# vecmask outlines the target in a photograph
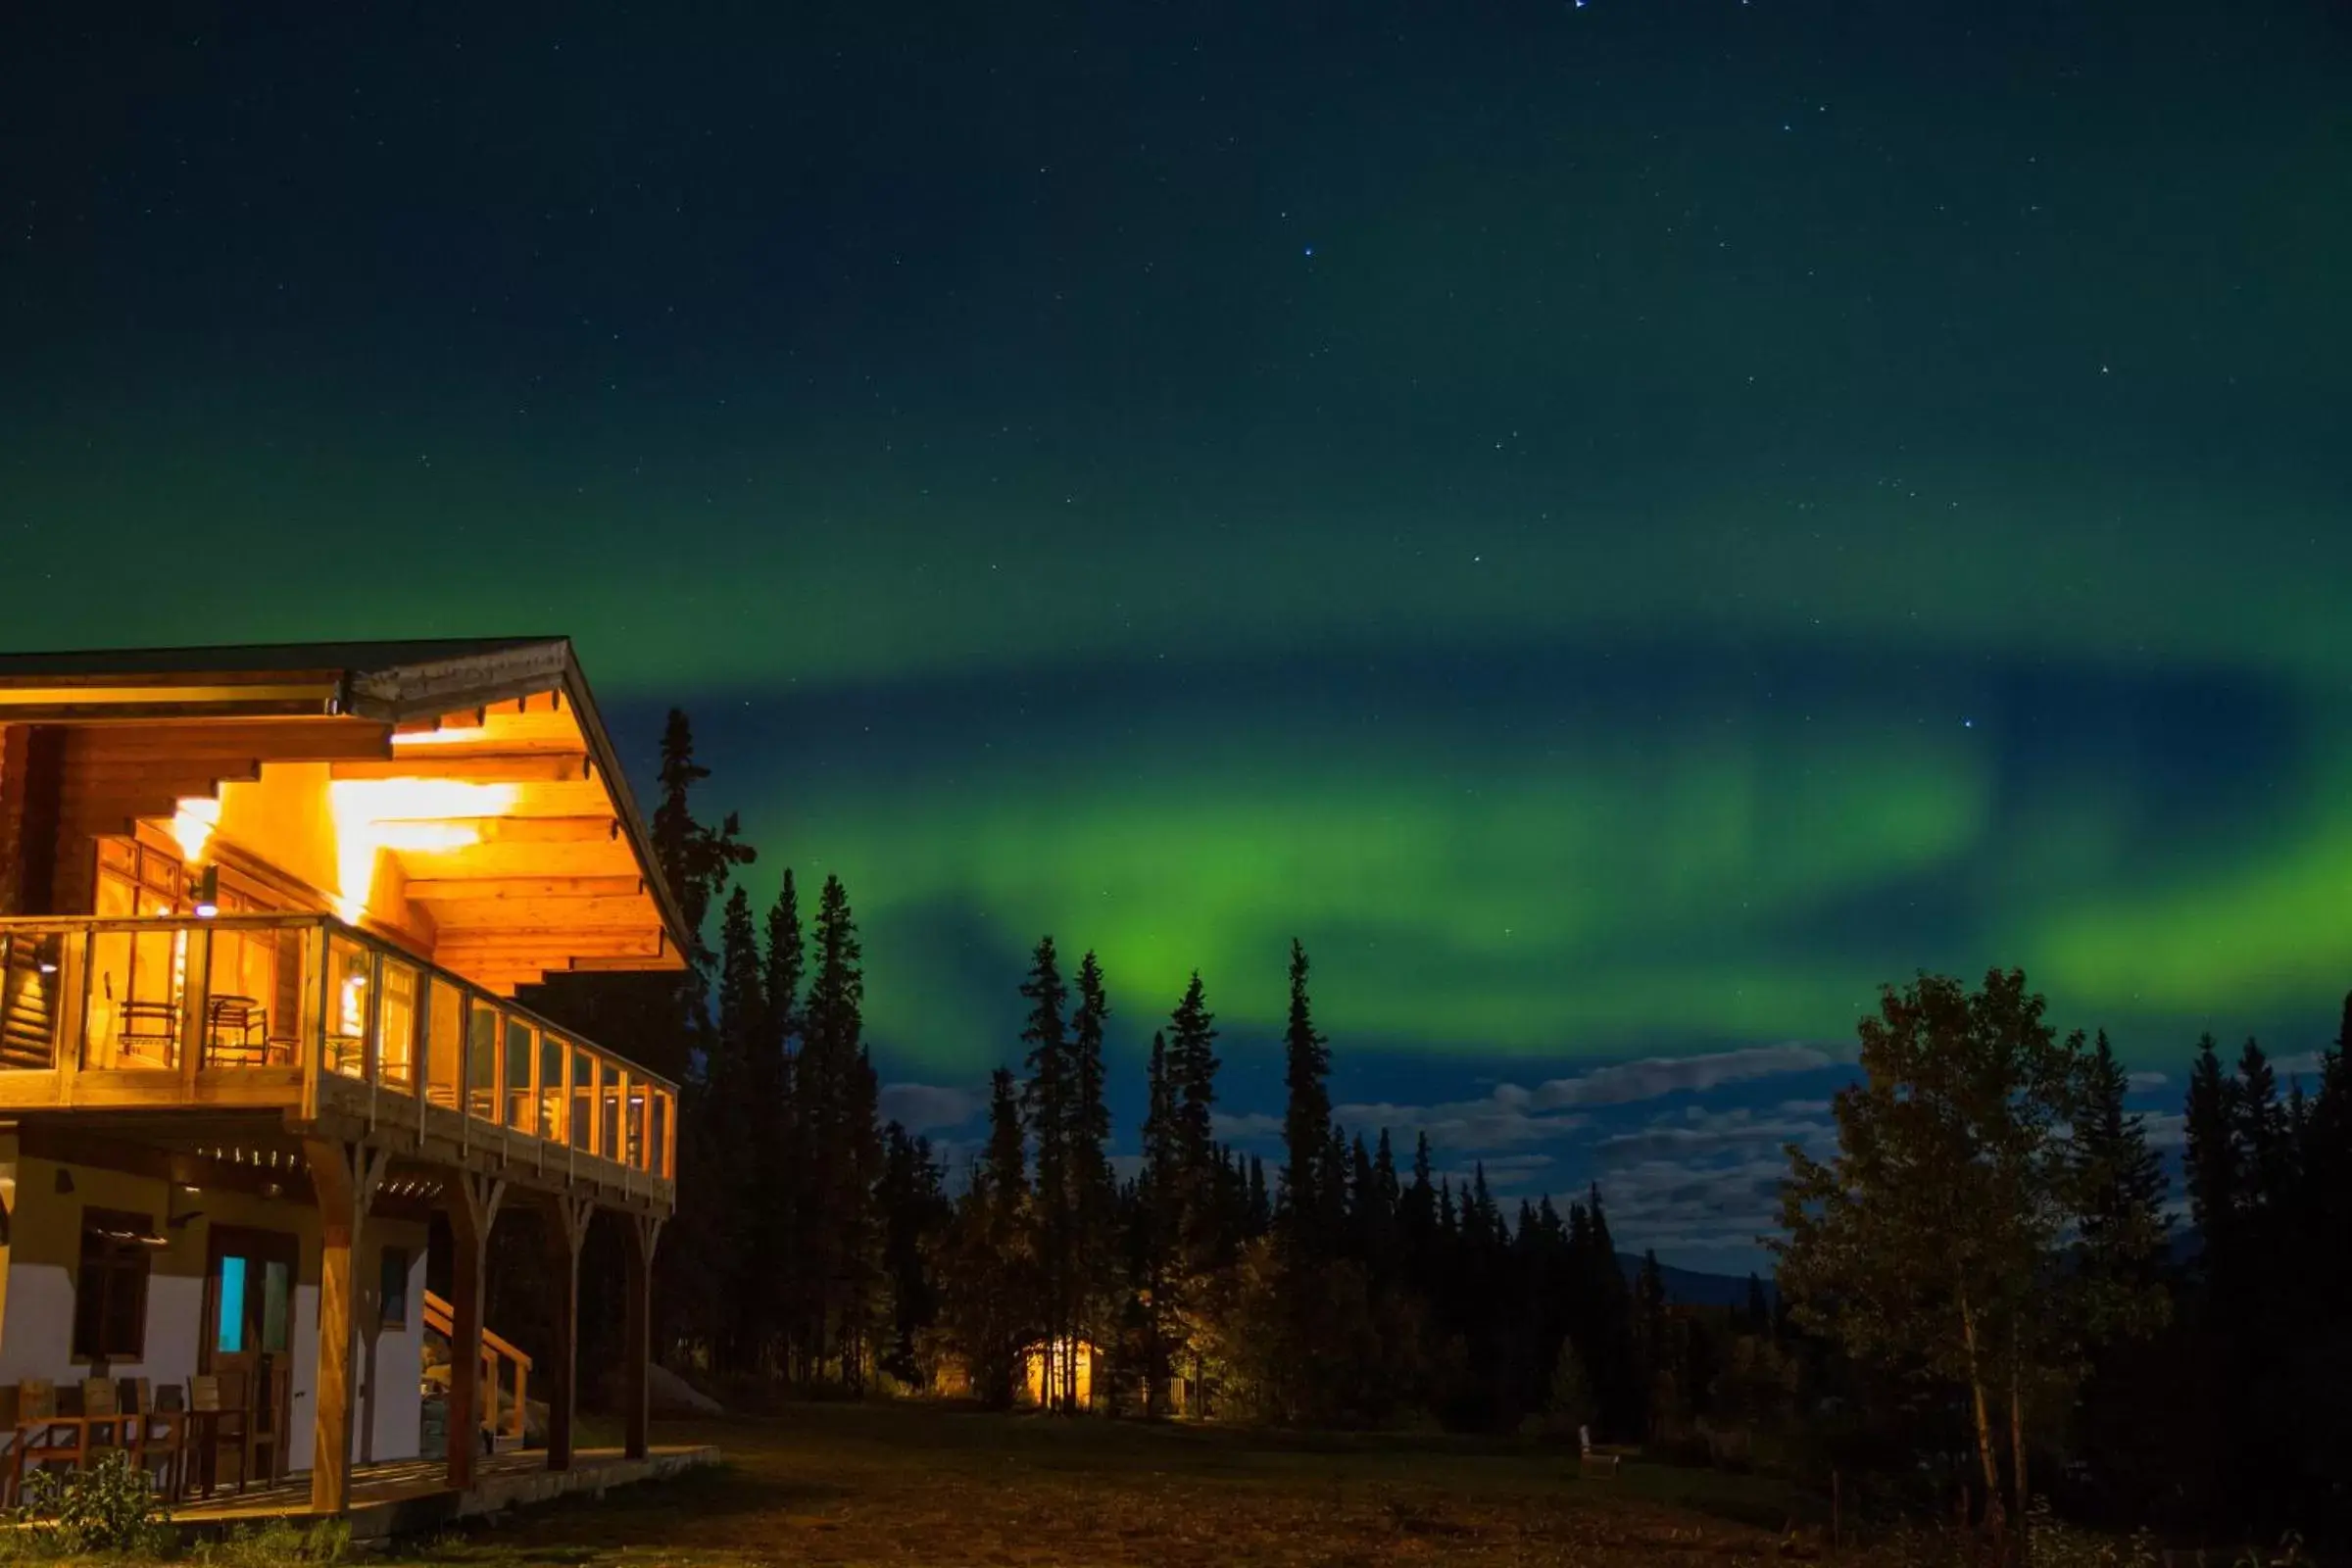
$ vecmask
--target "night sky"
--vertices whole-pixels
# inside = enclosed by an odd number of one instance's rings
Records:
[[[715,808],[743,809],[763,904],[782,864],[845,877],[867,934],[870,1024],[894,1111],[957,1145],[987,1067],[1017,1055],[1018,971],[1039,932],[1103,956],[1129,1149],[1146,1042],[1197,963],[1226,1031],[1232,1136],[1271,1150],[1286,944],[1306,941],[1347,1122],[1430,1130],[1448,1170],[1482,1157],[1506,1198],[1603,1183],[1619,1238],[1692,1266],[1749,1267],[1787,1139],[1821,1143],[1856,1014],[1911,970],[2022,964],[2062,1022],[2113,1030],[2164,1137],[2200,1029],[2301,1056],[2327,1037],[2352,971],[2352,25],[2342,6],[1663,0],[926,6],[817,2],[733,7],[23,6],[0,21],[0,648],[550,632],[573,635],[621,743],[645,769],[669,704],[695,715]]]

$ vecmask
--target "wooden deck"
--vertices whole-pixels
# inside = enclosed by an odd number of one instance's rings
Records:
[[[442,1459],[416,1459],[354,1467],[348,1520],[357,1541],[401,1535],[571,1494],[599,1496],[615,1486],[667,1478],[719,1462],[719,1450],[711,1446],[657,1446],[643,1459],[629,1459],[617,1448],[581,1449],[568,1471],[549,1471],[544,1450],[511,1452],[478,1459],[474,1487],[461,1494],[448,1488]],[[201,1537],[217,1536],[232,1526],[282,1518],[302,1523],[317,1517],[311,1506],[309,1474],[302,1472],[273,1487],[190,1500],[173,1510],[172,1523],[184,1533]]]

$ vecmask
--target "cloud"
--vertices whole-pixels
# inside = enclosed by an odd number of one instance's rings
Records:
[[[2129,1091],[2135,1093],[2143,1092],[2163,1087],[2170,1082],[2168,1074],[2160,1071],[2132,1071],[2126,1076]]]
[[[1577,1076],[1547,1080],[1534,1086],[1497,1082],[1485,1098],[1420,1105],[1385,1102],[1348,1103],[1335,1107],[1335,1118],[1349,1129],[1387,1129],[1401,1143],[1421,1134],[1451,1157],[1521,1148],[1565,1137],[1591,1124],[1591,1111],[1644,1102],[1680,1093],[1698,1093],[1783,1074],[1811,1071],[1838,1064],[1836,1055],[1815,1047],[1788,1044],[1679,1057],[1660,1057],[1604,1066]],[[1798,1102],[1797,1105],[1826,1107],[1826,1102]]]
[[[1696,1167],[1678,1159],[1646,1158],[1628,1165],[1601,1179],[1600,1186],[1611,1232],[1621,1246],[1650,1248],[1665,1253],[1753,1251],[1757,1236],[1777,1231],[1779,1190],[1787,1174],[1786,1160],[1776,1153],[1757,1152],[1726,1163]]]
[[[2178,1150],[2185,1147],[2185,1114],[2180,1112],[2146,1112],[2141,1117],[2147,1144],[2151,1150],[2162,1151]]]
[[[1283,1130],[1283,1117],[1263,1112],[1231,1112],[1217,1111],[1211,1116],[1215,1135],[1220,1141],[1238,1146],[1277,1138]]]
[[[1532,1092],[1535,1103],[1544,1107],[1615,1105],[1657,1099],[1674,1093],[1705,1091],[1735,1083],[1838,1065],[1841,1058],[1816,1046],[1785,1044],[1688,1056],[1651,1058],[1603,1067],[1576,1077],[1548,1081]]]
[[[879,1092],[879,1104],[883,1120],[896,1120],[911,1134],[956,1129],[967,1125],[985,1110],[986,1097],[978,1090],[912,1083],[884,1085]]]
[[[1685,1156],[1758,1146],[1777,1150],[1791,1142],[1820,1151],[1836,1143],[1836,1123],[1821,1117],[1782,1114],[1759,1117],[1747,1106],[1716,1111],[1693,1105],[1681,1118],[1661,1118],[1644,1128],[1604,1137],[1593,1147],[1602,1159],[1613,1162],[1676,1155]]]

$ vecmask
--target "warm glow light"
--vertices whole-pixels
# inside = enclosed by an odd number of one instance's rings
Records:
[[[182,798],[177,803],[170,829],[187,863],[194,864],[202,860],[210,840],[220,819],[222,804],[218,798]]]
[[[488,728],[481,726],[465,727],[445,727],[429,731],[395,733],[391,738],[394,748],[463,743],[479,740],[488,734]]]
[[[448,819],[503,816],[512,810],[520,795],[519,786],[429,778],[336,780],[328,785],[329,808],[335,827],[339,886],[336,910],[348,922],[357,923],[366,913],[379,851],[443,852],[468,847],[480,839],[476,828]]]

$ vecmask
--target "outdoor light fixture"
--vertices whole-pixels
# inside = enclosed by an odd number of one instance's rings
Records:
[[[219,869],[216,864],[204,868],[198,879],[194,910],[197,917],[212,918],[218,914]]]

